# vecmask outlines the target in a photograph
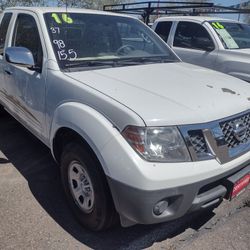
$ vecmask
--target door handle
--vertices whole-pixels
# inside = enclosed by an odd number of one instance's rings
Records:
[[[10,70],[4,69],[4,72],[9,75],[12,75],[12,72]]]

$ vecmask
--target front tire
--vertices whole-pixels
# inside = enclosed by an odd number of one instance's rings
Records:
[[[114,207],[113,202],[108,185],[100,164],[95,158],[89,150],[86,150],[85,146],[78,142],[74,143],[70,143],[65,146],[61,158],[61,173],[62,183],[70,206],[74,214],[82,225],[87,228],[94,231],[100,231],[111,227],[117,219],[117,214]]]
[[[0,104],[0,115],[7,113],[6,112],[3,106]]]

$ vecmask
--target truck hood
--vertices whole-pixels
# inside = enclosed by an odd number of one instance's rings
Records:
[[[97,90],[121,103],[138,114],[144,121],[149,126],[179,125],[200,123],[212,121],[236,114],[250,109],[250,84],[227,75],[203,68],[184,63],[160,63],[158,64],[151,64],[125,67],[121,67],[88,71],[65,73],[68,76]]]

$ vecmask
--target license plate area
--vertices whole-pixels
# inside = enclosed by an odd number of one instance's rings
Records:
[[[247,166],[234,174],[228,177],[223,181],[223,185],[227,188],[227,193],[225,197],[227,199],[231,200],[236,197],[240,195],[243,191],[244,192],[247,187],[250,183],[250,165],[247,165]]]
[[[250,174],[248,174],[246,175],[235,182],[231,191],[229,199],[231,200],[236,197],[238,196],[245,191],[247,187],[250,183]]]

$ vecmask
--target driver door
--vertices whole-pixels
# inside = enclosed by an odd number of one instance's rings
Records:
[[[46,71],[44,66],[43,68],[43,60],[44,50],[42,46],[39,30],[37,24],[36,16],[28,14],[18,14],[16,20],[11,41],[11,47],[24,47],[28,49],[32,52],[36,66],[35,70],[6,63],[6,67],[8,72],[6,76],[6,92],[8,93],[9,109],[21,122],[40,138],[44,137],[45,133],[44,129],[45,119],[45,91]]]
[[[217,59],[218,52],[215,46],[215,44],[207,30],[200,24],[192,22],[182,21],[184,22],[178,22],[173,42],[173,49],[182,60],[189,63],[213,69]]]

